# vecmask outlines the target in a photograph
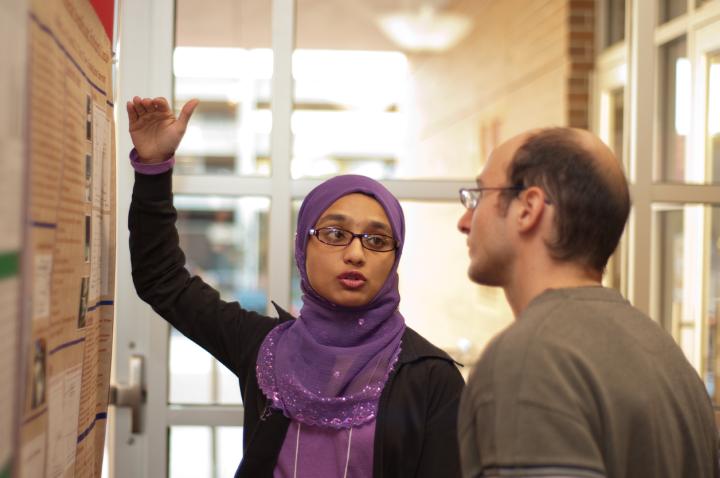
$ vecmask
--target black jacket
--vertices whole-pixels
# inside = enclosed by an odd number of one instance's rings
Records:
[[[285,416],[267,407],[268,402],[259,388],[255,372],[258,350],[267,333],[277,324],[294,318],[276,305],[280,318],[272,318],[244,309],[236,302],[229,303],[220,299],[218,292],[185,269],[185,257],[180,247],[175,223],[177,214],[172,204],[172,172],[153,176],[136,174],[129,219],[131,260],[133,281],[140,297],[181,332],[206,350],[238,376],[245,410],[243,435],[244,455],[235,477],[271,477],[290,422]],[[460,396],[464,383],[451,358],[408,327],[402,338],[400,357],[380,397],[374,442],[373,478],[429,477],[460,477],[457,435],[457,413]]]

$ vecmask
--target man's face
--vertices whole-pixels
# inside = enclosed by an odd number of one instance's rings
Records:
[[[501,191],[491,190],[483,192],[474,210],[466,210],[458,222],[458,229],[467,236],[467,243],[470,262],[468,273],[470,279],[479,284],[503,287],[507,282],[515,255],[514,236],[512,232],[512,216],[504,206]],[[507,167],[519,146],[525,141],[526,135],[517,136],[497,147],[491,155],[481,173],[477,178],[478,187],[508,187]]]
[[[395,259],[395,251],[385,252],[378,252],[366,249],[361,245],[360,238],[355,238],[348,246],[334,246],[320,242],[317,237],[311,237],[307,243],[306,262],[307,276],[313,289],[319,294],[335,304],[352,307],[365,305],[375,297],[385,282],[393,266]],[[368,233],[393,235],[389,220],[383,208],[375,199],[363,194],[355,193],[340,198],[324,211],[315,225],[315,229],[326,227],[338,227],[354,233]]]

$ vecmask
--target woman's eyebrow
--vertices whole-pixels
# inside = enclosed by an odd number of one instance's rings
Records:
[[[370,221],[368,224],[369,229],[378,230],[380,230],[384,232],[389,235],[393,234],[392,233],[390,226],[383,222],[377,221]]]
[[[343,214],[329,214],[320,218],[317,223],[317,226],[327,223],[337,223],[346,226],[354,222],[347,216]],[[370,220],[367,224],[367,229],[375,230],[379,230],[391,236],[392,232],[391,226],[381,221]]]
[[[324,216],[319,219],[317,224],[320,225],[324,223],[331,222],[346,224],[349,222],[349,218],[345,215],[341,214],[329,214]]]

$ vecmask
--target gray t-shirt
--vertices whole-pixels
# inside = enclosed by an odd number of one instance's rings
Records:
[[[584,287],[571,289],[548,290],[535,299],[521,316],[489,344],[473,371],[461,401],[459,416],[459,434],[464,477],[519,476],[559,476],[633,478],[718,478],[718,437],[710,400],[699,377],[674,341],[661,327],[628,303],[617,291],[600,287]]]

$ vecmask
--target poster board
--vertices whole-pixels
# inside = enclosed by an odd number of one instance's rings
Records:
[[[100,477],[106,424],[114,311],[115,217],[115,169],[111,63],[112,57],[110,41],[92,5],[86,0],[27,0],[27,80],[26,103],[27,173],[22,270],[24,297],[21,320],[28,331],[21,353],[26,366],[21,378],[20,419],[15,471],[19,477]]]

